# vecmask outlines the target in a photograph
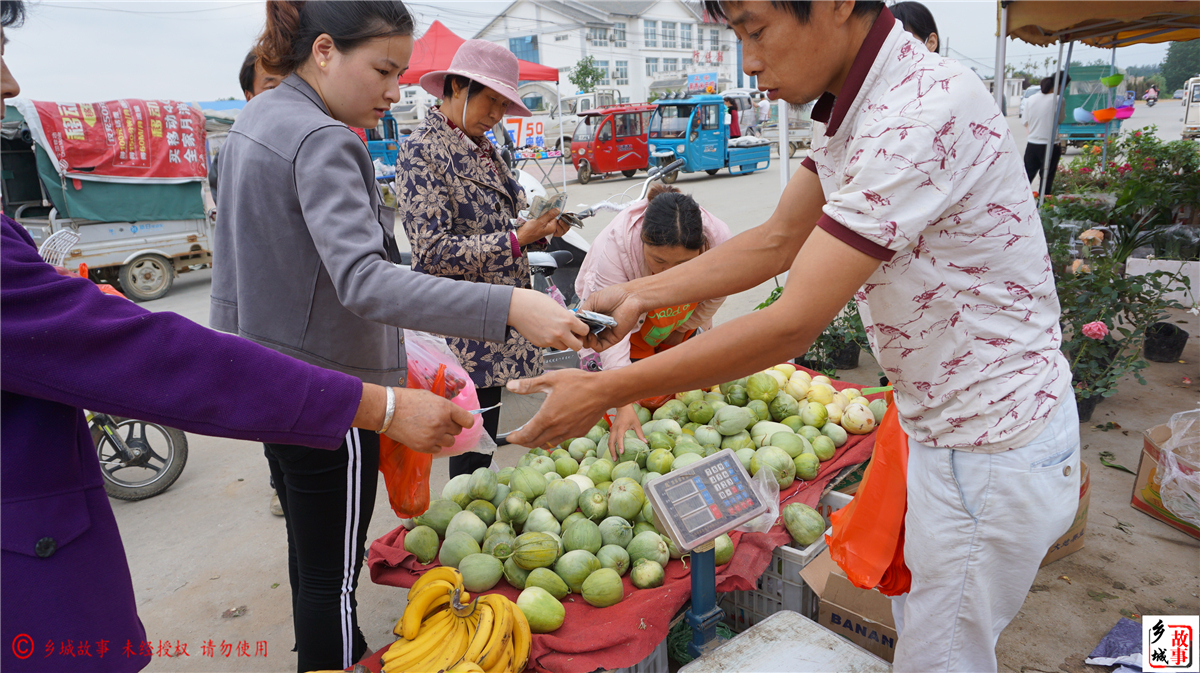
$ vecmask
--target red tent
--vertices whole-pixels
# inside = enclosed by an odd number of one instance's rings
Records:
[[[415,43],[408,69],[399,79],[400,85],[417,84],[421,76],[430,72],[448,69],[457,50],[465,40],[457,35],[438,21],[434,21],[424,35]],[[559,81],[559,72],[553,68],[518,59],[519,67],[519,79],[525,81]]]

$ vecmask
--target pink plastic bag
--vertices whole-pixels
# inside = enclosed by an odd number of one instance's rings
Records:
[[[427,333],[404,330],[409,379],[414,380],[422,389],[430,389],[441,365],[445,366],[446,397],[459,406],[469,411],[479,410],[479,405],[476,387],[457,359],[450,351],[443,338]],[[474,425],[462,431],[456,438],[454,445],[440,451],[439,456],[453,456],[472,451],[491,454],[496,447],[494,441],[483,431],[481,415],[476,415]]]

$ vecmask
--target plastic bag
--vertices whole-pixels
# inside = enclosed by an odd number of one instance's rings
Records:
[[[1159,495],[1164,507],[1172,514],[1184,521],[1200,527],[1200,409],[1173,414],[1168,424],[1173,435],[1163,446],[1158,459]]]
[[[904,521],[907,499],[906,479],[908,454],[908,438],[899,424],[896,405],[891,402],[877,430],[872,458],[854,498],[847,506],[831,514],[832,533],[826,536],[831,556],[855,586],[865,589],[879,588],[880,592],[892,596],[907,593],[912,578],[903,560]]]
[[[405,340],[408,359],[407,388],[427,390],[447,398],[467,410],[479,409],[476,388],[441,337],[405,330]],[[400,518],[409,518],[424,513],[428,508],[430,497],[430,474],[433,455],[415,451],[385,436],[381,436],[379,469],[383,475],[391,506]],[[482,429],[482,419],[476,414],[474,425],[458,434],[454,445],[441,451],[439,455],[454,455],[473,450],[491,453],[495,448],[495,443]]]
[[[440,366],[445,366],[445,392],[439,393],[459,406],[470,411],[479,409],[478,395],[475,386],[455,355],[449,350],[444,338],[427,333],[405,330],[405,343],[408,363],[409,387],[431,390]],[[470,451],[491,454],[497,446],[483,430],[481,415],[476,415],[474,425],[460,432],[452,446],[442,450],[438,455],[443,457],[459,455]]]
[[[751,485],[767,506],[767,511],[761,515],[744,523],[735,529],[744,532],[764,533],[770,530],[775,524],[779,516],[779,487],[770,469],[762,469],[751,479]]]

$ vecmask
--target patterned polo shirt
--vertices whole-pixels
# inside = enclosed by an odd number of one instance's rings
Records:
[[[925,445],[991,453],[1021,447],[1036,438],[1066,395],[1071,396],[1071,373],[1060,348],[1059,307],[1046,242],[1018,149],[996,104],[977,75],[955,61],[930,52],[884,8],[871,29],[837,98],[827,93],[815,104],[812,150],[803,165],[817,174],[827,201],[818,226],[853,247],[884,262],[855,295],[873,351],[894,385],[902,426],[911,438]]]

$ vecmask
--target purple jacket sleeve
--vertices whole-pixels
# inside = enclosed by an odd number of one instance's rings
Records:
[[[0,241],[0,337],[2,388],[7,391],[107,413],[156,422],[195,433],[264,442],[298,444],[329,449],[338,448],[350,426],[362,394],[362,383],[352,376],[309,365],[238,337],[215,332],[173,313],[152,313],[123,298],[107,295],[85,279],[61,276],[40,258],[27,231],[5,216]]]

